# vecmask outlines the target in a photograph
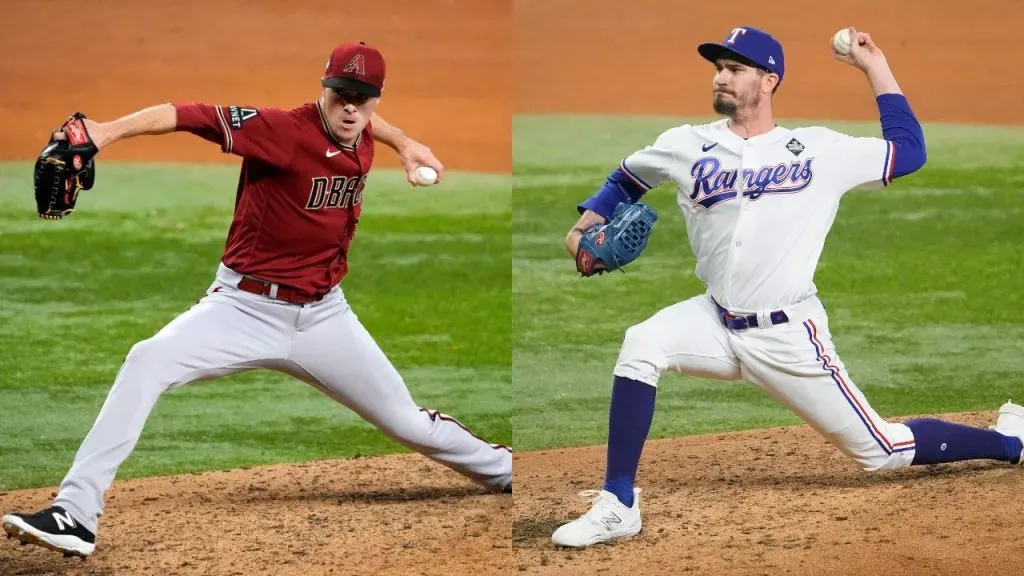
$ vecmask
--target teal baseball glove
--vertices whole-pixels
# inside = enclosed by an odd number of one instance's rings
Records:
[[[583,232],[576,257],[577,269],[582,276],[589,276],[619,269],[636,259],[646,247],[658,216],[646,203],[638,202],[634,204],[619,203],[616,207],[610,220],[604,224],[595,224]],[[596,267],[599,262],[603,267]]]

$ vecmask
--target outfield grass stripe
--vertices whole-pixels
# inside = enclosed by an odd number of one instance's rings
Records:
[[[513,170],[515,175],[552,174],[579,175],[584,168],[600,166],[610,172],[622,157],[639,148],[652,143],[661,132],[677,125],[705,123],[717,119],[709,116],[696,117],[577,115],[524,115],[513,118]],[[1024,164],[1024,127],[981,126],[930,122],[925,117],[922,121],[928,149],[929,166],[948,165],[959,168],[1012,167]],[[776,121],[784,127],[825,126],[855,136],[881,136],[880,126],[877,121],[853,122],[791,118],[781,118]]]

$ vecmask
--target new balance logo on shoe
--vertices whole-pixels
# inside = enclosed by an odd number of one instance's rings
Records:
[[[634,501],[632,506],[628,508],[617,499],[616,495],[604,490],[585,490],[580,492],[580,496],[591,501],[592,505],[589,511],[575,520],[561,526],[552,534],[551,541],[555,546],[575,548],[583,548],[599,543],[622,538],[628,538],[640,533],[642,526],[640,515],[638,497],[640,490],[634,488]]]
[[[64,531],[68,529],[74,529],[76,526],[75,522],[69,512],[64,512],[63,516],[59,512],[53,511],[52,515],[60,531]]]
[[[613,530],[612,524],[621,524],[622,522],[621,518],[613,512],[612,512],[605,516],[601,520],[607,530]]]
[[[6,514],[2,519],[3,530],[10,538],[16,538],[23,544],[33,544],[61,552],[67,557],[72,556],[87,557],[95,551],[95,535],[77,522],[70,512],[58,506],[52,506],[34,514],[16,513]]]

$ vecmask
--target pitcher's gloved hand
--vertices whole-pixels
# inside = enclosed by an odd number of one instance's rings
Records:
[[[75,112],[60,129],[52,134],[50,139],[36,160],[34,172],[34,190],[39,218],[56,220],[73,213],[79,191],[91,189],[95,181],[95,169],[94,156],[98,153],[98,149],[91,139],[84,122],[85,114]]]
[[[648,205],[642,202],[632,204],[620,203],[614,210],[611,220],[603,224],[594,224],[582,234],[576,256],[577,269],[584,277],[618,269],[635,260],[645,248],[658,216]]]

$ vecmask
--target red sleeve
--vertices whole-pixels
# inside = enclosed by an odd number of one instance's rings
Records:
[[[235,106],[219,106],[196,103],[174,104],[177,112],[177,130],[190,132],[207,140],[220,144],[222,151],[248,158],[253,158],[278,167],[287,167],[290,163],[295,145],[297,130],[296,123],[286,111],[273,108],[255,108]]]

